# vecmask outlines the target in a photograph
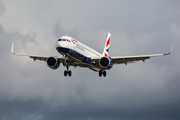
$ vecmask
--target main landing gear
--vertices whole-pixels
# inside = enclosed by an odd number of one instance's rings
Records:
[[[64,76],[68,76],[67,75],[71,76],[72,74],[72,72],[70,71],[65,70],[64,72]]]
[[[104,77],[106,77],[106,71],[99,71],[99,76],[100,78],[103,74]]]
[[[68,76],[67,75],[71,76],[72,74],[73,73],[69,70],[69,66],[67,65],[66,64],[67,70],[64,71],[64,76]]]
[[[67,70],[64,71],[64,75],[66,78],[67,75],[71,76],[72,74],[73,73],[69,70],[69,66],[66,61],[67,56],[65,55],[64,54],[65,60],[63,64],[65,68],[66,65]]]

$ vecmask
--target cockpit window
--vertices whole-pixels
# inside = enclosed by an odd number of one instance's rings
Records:
[[[58,41],[65,41],[72,42],[70,40],[66,39],[58,39]]]

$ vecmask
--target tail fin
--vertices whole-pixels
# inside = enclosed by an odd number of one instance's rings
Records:
[[[109,52],[110,42],[111,34],[109,32],[107,38],[105,45],[103,53],[103,56],[109,56]]]

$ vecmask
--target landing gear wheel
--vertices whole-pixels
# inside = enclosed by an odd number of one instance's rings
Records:
[[[70,71],[68,71],[68,75],[71,76],[72,74],[72,72]]]
[[[99,71],[99,76],[100,78],[103,74],[104,77],[106,77],[106,71]]]
[[[106,77],[106,71],[104,71],[103,74],[104,77]]]
[[[72,74],[72,72],[70,71],[65,70],[64,73],[65,78],[67,75],[71,76]]]
[[[64,76],[67,76],[67,71],[65,69],[64,73]]]
[[[102,75],[102,72],[100,70],[99,72],[99,77],[103,76]]]

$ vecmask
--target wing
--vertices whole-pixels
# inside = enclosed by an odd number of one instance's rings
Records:
[[[12,45],[11,52],[16,55],[22,56],[26,56],[31,58],[35,61],[38,60],[42,61],[46,61],[50,56],[38,55],[27,54],[19,53],[15,53],[14,50],[14,43],[12,43]],[[61,63],[64,63],[65,60],[67,60],[67,58],[61,58],[63,57],[54,56],[58,58]]]
[[[126,64],[127,65],[129,63],[136,63],[134,62],[142,60],[143,62],[147,59],[150,59],[152,57],[163,56],[171,54],[173,47],[173,46],[172,44],[171,51],[169,53],[159,54],[145,55],[130,56],[116,56],[110,57],[112,60],[114,65],[115,64]],[[97,58],[99,57],[95,58],[93,58],[92,57],[91,62],[96,62],[100,60],[102,58]]]
[[[85,63],[80,62],[73,59],[63,57],[53,56],[59,59],[60,63],[63,63],[63,66],[66,61],[70,67],[71,66],[78,67],[76,66],[83,67],[87,67],[91,69],[92,67],[92,66]],[[45,61],[50,57],[52,56],[39,55],[35,55],[29,54],[18,53],[14,52],[14,43],[12,43],[12,46],[11,51],[14,55],[25,56],[32,58],[34,61],[38,60],[43,61]]]
[[[134,63],[134,62],[142,60],[143,62],[147,59],[150,59],[150,57],[160,56],[167,55],[165,54],[154,54],[152,55],[147,55],[133,56],[121,56],[117,57],[119,56],[113,57],[111,57],[112,60],[114,64],[126,64],[127,65],[129,63]]]

